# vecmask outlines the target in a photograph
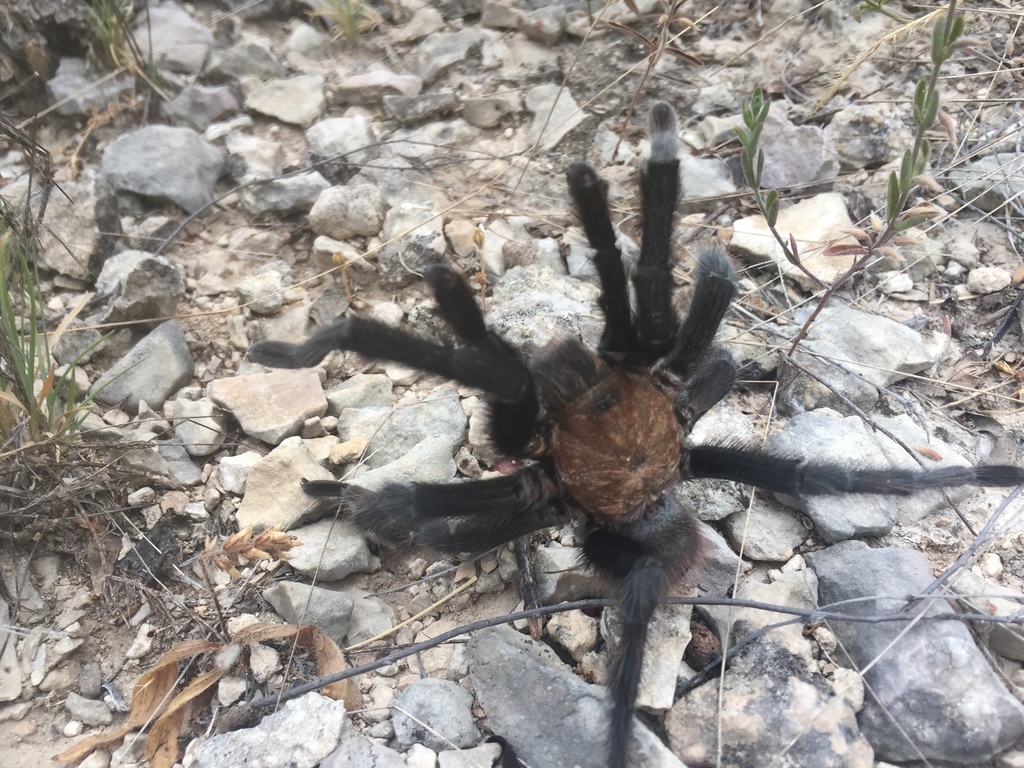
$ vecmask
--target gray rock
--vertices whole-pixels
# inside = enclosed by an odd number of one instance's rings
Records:
[[[527,110],[533,114],[533,120],[527,132],[531,144],[537,143],[541,149],[553,150],[568,133],[579,125],[586,119],[586,115],[574,99],[568,88],[563,89],[555,82],[535,86],[526,91],[524,102]]]
[[[310,369],[277,371],[215,380],[208,386],[208,394],[217,405],[233,414],[245,433],[271,444],[277,444],[287,437],[299,433],[305,420],[314,416],[324,416],[327,406],[317,373]]]
[[[273,211],[284,215],[308,211],[322,192],[331,185],[318,171],[307,171],[261,182],[245,188],[240,195],[243,205],[253,216]]]
[[[227,425],[223,416],[217,413],[212,402],[206,398],[191,400],[180,397],[171,402],[171,417],[174,423],[175,435],[181,442],[187,452],[193,456],[208,456],[216,452],[225,441]]]
[[[839,175],[840,159],[831,134],[814,125],[797,126],[773,109],[769,113],[759,146],[763,150],[765,157],[762,179],[762,186],[768,189],[775,189],[802,186],[835,179]]]
[[[177,300],[185,293],[185,282],[183,270],[163,257],[142,251],[128,250],[113,256],[106,261],[96,280],[96,287],[99,292],[109,297],[103,319],[107,322],[138,321],[156,320],[176,314]]]
[[[47,95],[52,104],[58,104],[57,113],[64,115],[75,115],[90,116],[99,112],[131,92],[135,86],[133,78],[127,73],[122,73],[109,78],[91,70],[84,58],[62,57],[60,61],[55,76],[46,82]]]
[[[363,165],[378,157],[380,153],[377,138],[370,123],[361,115],[347,117],[328,118],[320,121],[308,128],[305,133],[310,152],[318,159],[335,160],[354,165]]]
[[[478,766],[497,765],[499,760],[502,756],[502,747],[498,744],[491,741],[470,749],[441,751],[437,756],[438,768],[478,768]]]
[[[672,750],[690,766],[713,765],[721,734],[722,764],[747,768],[764,765],[766,756],[771,755],[773,762],[786,768],[813,766],[824,768],[873,768],[872,747],[858,729],[855,708],[849,700],[836,694],[822,677],[808,672],[806,663],[789,653],[767,636],[735,652],[720,693],[719,681],[714,680],[685,695],[672,709],[666,719],[666,728]],[[737,717],[718,717],[719,712],[737,713]]]
[[[576,661],[580,661],[589,653],[593,652],[597,647],[599,639],[598,629],[600,621],[585,614],[580,610],[572,610],[555,614],[549,617],[545,629],[546,634],[566,650]]]
[[[718,531],[702,521],[698,521],[697,525],[704,545],[700,566],[690,575],[699,596],[724,597],[732,590],[738,569],[741,574],[751,567],[748,563],[741,560]],[[699,611],[704,614],[703,608],[698,607]]]
[[[174,99],[163,105],[163,113],[172,123],[201,131],[206,129],[211,123],[236,113],[239,108],[238,102],[230,88],[226,86],[207,86],[196,84],[189,84]]]
[[[111,709],[105,702],[86,698],[72,691],[68,693],[65,706],[72,718],[78,720],[87,725],[94,726],[108,725],[112,723],[113,717]]]
[[[596,575],[593,570],[585,565],[580,548],[563,546],[553,543],[545,546],[538,547],[533,557],[537,588],[537,597],[541,604],[548,605],[562,602],[605,595],[606,586]]]
[[[804,542],[809,533],[799,518],[779,503],[759,495],[748,513],[740,510],[726,518],[724,522],[726,533],[736,549],[743,545],[743,553],[746,558],[756,561],[788,561],[794,554],[794,549]]]
[[[6,600],[0,599],[0,652],[0,702],[16,701],[20,696],[23,688],[22,677],[22,671],[17,652],[18,638],[11,622],[10,607]]]
[[[952,589],[961,596],[960,601],[966,612],[988,616],[1014,617],[1024,601],[1024,595],[1019,590],[998,584],[964,568],[951,582]],[[1024,635],[1015,625],[977,621],[972,625],[976,633],[992,652],[1004,658],[1024,662]]]
[[[385,218],[382,236],[388,243],[380,253],[378,259],[382,287],[393,290],[412,284],[427,266],[442,263],[447,246],[443,231],[443,222],[439,213],[413,203],[402,203],[390,209]]]
[[[995,211],[1011,200],[1020,200],[1024,193],[1024,157],[1014,153],[1005,152],[984,157],[949,172],[949,186],[958,190],[972,204],[985,211]]]
[[[566,24],[566,9],[556,5],[551,5],[522,13],[518,21],[518,28],[527,38],[551,47],[556,45],[564,35]]]
[[[382,374],[356,374],[325,393],[328,403],[328,412],[335,416],[339,415],[344,408],[365,407],[392,407],[394,402],[392,391],[392,384],[389,378]]]
[[[417,76],[410,74],[397,74],[385,68],[381,68],[372,71],[346,77],[340,81],[334,90],[334,101],[343,104],[373,105],[382,103],[383,98],[388,95],[398,95],[408,97],[413,97],[419,94],[423,86],[423,81]]]
[[[442,14],[436,9],[428,6],[424,6],[414,10],[412,15],[406,23],[397,28],[393,32],[394,39],[401,42],[414,42],[445,29],[445,23]]]
[[[477,53],[484,40],[482,31],[474,29],[464,29],[457,32],[443,32],[435,34],[417,46],[413,65],[411,69],[419,74],[427,84],[431,84],[453,65]]]
[[[902,378],[902,374],[917,374],[925,371],[935,364],[935,357],[918,332],[897,321],[834,304],[820,314],[802,344],[816,356],[798,352],[796,358],[799,363],[819,376],[862,408],[870,408],[878,398],[876,387],[887,387]],[[798,371],[792,370],[784,379],[779,398],[783,412],[796,413],[820,407],[845,407],[844,403],[827,387]],[[854,376],[835,365],[827,364],[828,360],[845,361],[841,364],[860,376]],[[810,309],[796,313],[797,323],[801,323]],[[799,324],[784,330],[792,335]]]
[[[378,636],[392,629],[396,622],[394,610],[385,602],[360,590],[354,588],[350,588],[345,591],[353,600],[353,609],[349,626],[346,636],[346,644],[357,644]]]
[[[594,285],[556,274],[546,267],[532,266],[510,268],[495,287],[488,307],[487,323],[505,339],[529,355],[555,339],[566,335],[578,337],[590,348],[596,348],[603,328],[603,319],[597,304],[599,289]]]
[[[156,450],[163,464],[160,474],[166,477],[176,484],[188,487],[197,485],[202,480],[202,474],[179,439],[173,439],[156,442]]]
[[[245,108],[286,123],[306,127],[311,126],[319,117],[325,108],[324,77],[317,73],[267,81],[249,91],[245,99]]]
[[[91,170],[87,170],[77,180],[62,182],[60,193],[50,195],[45,212],[44,225],[40,232],[38,261],[40,265],[70,278],[86,281],[93,279],[113,252],[122,230],[117,197],[111,185]],[[34,195],[33,208],[36,208],[38,198]],[[8,201],[13,197],[6,194]]]
[[[870,665],[863,677],[870,693],[858,718],[860,727],[875,749],[876,758],[899,763],[923,758],[973,766],[1009,748],[1024,732],[1024,707],[1009,693],[975,645],[969,630],[959,622],[922,620],[913,624],[906,622],[873,623],[841,622],[831,625],[842,650],[841,662],[860,670]],[[819,579],[819,603],[823,606],[845,600],[842,611],[860,616],[903,611],[907,605],[905,597],[923,592],[933,580],[930,564],[922,554],[910,550],[872,549],[859,542],[843,542],[806,556]],[[953,612],[944,601],[925,601],[923,610],[939,615]],[[922,605],[907,611],[911,617],[921,613]],[[913,745],[905,736],[912,733]]]
[[[912,148],[913,136],[904,123],[904,116],[893,105],[883,102],[864,104],[852,104],[837,112],[826,130],[833,140],[840,159],[843,171],[878,168],[899,158],[903,151]]]
[[[330,50],[330,40],[318,30],[309,24],[299,23],[290,33],[285,43],[286,50],[310,59],[317,60],[327,58]]]
[[[292,768],[313,768],[334,751],[338,745],[353,734],[353,729],[342,702],[329,699],[317,693],[310,693],[297,699],[286,702],[281,710],[267,716],[254,728],[242,729],[211,737],[199,745],[195,752],[196,765],[200,768],[275,768],[286,765]]]
[[[665,605],[657,608],[649,624],[636,706],[648,712],[659,713],[668,711],[674,703],[677,673],[685,651],[692,637],[690,627],[693,606],[677,605]],[[622,628],[620,610],[604,610],[602,617],[602,633],[613,647],[622,639]]]
[[[286,286],[286,276],[276,269],[265,269],[256,274],[247,276],[241,279],[235,288],[241,304],[247,306],[254,314],[263,315],[272,315],[277,313],[283,305],[283,292]]]
[[[996,267],[978,267],[969,272],[966,283],[967,290],[976,294],[986,294],[999,292],[1009,287],[1011,280],[1011,274],[1006,270]]]
[[[313,459],[299,437],[288,439],[264,457],[250,469],[246,479],[245,494],[235,516],[240,527],[251,525],[258,531],[277,525],[287,531],[319,516],[327,500],[310,497],[302,492],[301,480],[334,480],[333,475]]]
[[[145,59],[153,61],[160,68],[187,74],[198,72],[205,62],[214,44],[213,34],[209,29],[195,21],[182,9],[171,2],[148,8],[148,19],[143,18],[132,28],[132,33]]]
[[[190,381],[194,373],[194,364],[186,342],[183,329],[177,320],[170,320],[161,324],[141,340],[120,360],[116,363],[94,383],[92,389],[98,402],[108,405],[123,404],[124,409],[134,413],[142,400],[154,408],[160,408],[167,399]]]
[[[402,125],[411,125],[455,112],[460,104],[454,91],[445,90],[411,97],[400,95],[384,95],[383,103],[388,113]]]
[[[464,99],[462,103],[462,110],[461,115],[464,120],[475,127],[488,129],[498,127],[506,116],[514,111],[514,106],[508,99],[495,96]]]
[[[408,765],[399,753],[376,742],[366,735],[358,734],[344,740],[337,750],[320,763],[320,768],[408,768]]]
[[[356,236],[371,237],[380,234],[388,208],[377,186],[370,184],[348,185],[327,187],[320,192],[309,214],[310,225],[317,234],[324,235],[337,240],[346,240]]]
[[[434,161],[439,147],[448,147],[450,159],[458,158],[460,149],[475,144],[479,132],[462,119],[454,119],[432,122],[413,128],[402,128],[395,131],[390,140],[382,149],[385,153],[397,155],[413,163],[426,163]],[[408,202],[415,204],[415,200],[396,201],[397,203]]]
[[[723,161],[712,157],[700,158],[684,154],[680,158],[680,185],[682,201],[732,194],[737,191],[729,170]],[[689,212],[694,207],[684,203],[684,209]]]
[[[742,580],[735,592],[736,599],[757,601],[809,610],[817,606],[817,580],[815,574],[805,564],[801,558],[796,558],[778,571],[769,571],[768,581],[763,581],[763,576],[752,570],[751,577]],[[732,608],[725,606],[708,606],[703,612],[707,625],[723,643],[730,632],[731,644],[779,621],[780,617],[770,612],[749,608]],[[772,644],[785,648],[788,653],[799,659],[809,668],[813,662],[810,643],[803,633],[803,626],[795,623],[773,629],[771,636]]]
[[[296,626],[312,624],[320,629],[340,646],[350,627],[353,608],[353,599],[344,593],[307,584],[285,581],[280,581],[263,591],[262,596],[277,612],[285,621]]]
[[[524,763],[539,766],[597,766],[606,764],[607,697],[601,688],[586,684],[558,662],[535,652],[536,644],[506,628],[476,632],[469,641],[470,673],[477,699],[486,715],[488,729],[508,740]],[[634,734],[631,744],[632,764],[653,768],[682,768],[682,764],[642,723],[634,719]]]
[[[472,711],[473,697],[469,691],[452,681],[425,678],[412,683],[396,697],[392,718],[397,739],[404,747],[418,742],[437,752],[452,745],[462,748],[472,747],[480,741],[480,732],[475,723]]]
[[[343,441],[358,436],[368,439],[366,466],[373,468],[380,467],[402,457],[428,436],[447,440],[450,455],[454,455],[466,435],[467,419],[456,390],[441,388],[430,393],[429,397],[421,402],[408,405],[391,410],[379,428],[372,430],[353,428],[348,422],[346,409],[339,413],[339,436]]]
[[[212,57],[209,73],[214,79],[238,81],[245,77],[253,77],[265,80],[283,77],[287,72],[266,44],[253,40],[242,39],[228,48],[215,53]]]
[[[324,582],[338,581],[355,572],[370,572],[373,568],[373,559],[363,535],[350,521],[327,518],[294,530],[294,534],[303,545],[293,550],[288,564],[296,571]]]
[[[189,213],[196,213],[213,201],[213,185],[225,170],[225,159],[223,151],[208,142],[191,129],[157,125],[151,125],[118,137],[103,150],[100,172],[117,188],[160,200],[169,200],[185,209]]]
[[[228,166],[235,179],[241,183],[255,179],[265,179],[280,175],[283,169],[285,160],[283,148],[279,142],[235,131],[228,134],[225,140],[225,146],[228,152]]]
[[[523,11],[502,0],[483,0],[480,23],[483,28],[501,30],[518,30]]]
[[[833,282],[845,273],[856,257],[852,255],[825,256],[822,251],[826,245],[853,244],[853,238],[845,232],[853,226],[847,211],[845,199],[839,194],[830,192],[808,198],[790,206],[781,205],[776,227],[784,239],[795,238],[800,248],[800,258],[805,267],[825,283]],[[733,227],[733,237],[730,244],[732,253],[752,263],[762,263],[766,259],[772,260],[786,278],[794,281],[807,290],[817,290],[817,284],[802,271],[789,262],[769,229],[763,216],[759,214],[735,220]]]
[[[403,482],[412,481],[441,483],[451,481],[455,475],[455,464],[450,447],[450,441],[444,438],[431,437],[422,441],[400,459],[378,468],[357,473],[350,483],[373,491],[390,482]]]
[[[218,466],[218,476],[220,487],[226,492],[238,495],[244,494],[247,480],[250,470],[262,459],[261,455],[253,451],[248,451],[240,455],[222,458]]]

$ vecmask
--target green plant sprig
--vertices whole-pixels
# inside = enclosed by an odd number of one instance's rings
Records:
[[[938,85],[941,68],[953,54],[964,29],[964,17],[956,13],[957,0],[950,0],[946,14],[934,24],[931,50],[931,72],[917,83],[913,100],[912,117],[916,128],[913,146],[903,154],[899,172],[893,171],[888,180],[884,220],[873,218],[870,229],[858,229],[853,234],[857,244],[828,246],[823,253],[830,256],[852,255],[856,257],[848,269],[828,286],[803,266],[794,237],[785,240],[777,228],[779,199],[776,191],[761,192],[761,182],[764,157],[759,141],[770,106],[759,88],[743,108],[744,127],[736,129],[742,147],[741,164],[746,182],[753,190],[756,205],[788,261],[810,277],[823,291],[820,300],[794,338],[788,354],[793,354],[817,317],[840,287],[862,270],[881,252],[900,257],[893,247],[912,242],[899,234],[938,215],[939,211],[928,206],[906,207],[925,174],[931,157],[931,146],[926,136],[938,119],[940,106]],[[887,0],[861,4],[865,10],[881,11]]]

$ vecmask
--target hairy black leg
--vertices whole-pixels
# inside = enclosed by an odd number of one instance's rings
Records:
[[[712,345],[691,369],[691,375],[676,388],[680,391],[676,402],[677,416],[687,431],[712,407],[731,391],[736,379],[737,369],[731,354],[722,347]]]
[[[510,356],[507,350],[473,346],[451,347],[429,342],[375,320],[351,317],[322,328],[303,344],[293,344],[276,341],[260,341],[250,351],[250,360],[273,367],[286,368],[309,367],[318,363],[332,350],[348,350],[374,358],[390,360],[444,376],[469,386],[477,387],[503,401],[518,401],[532,386],[528,372],[521,362]]]
[[[696,272],[689,311],[680,329],[674,347],[662,365],[682,377],[689,377],[693,366],[698,362],[711,345],[735,294],[736,284],[733,268],[723,248],[715,243],[704,243],[698,248]]]
[[[558,524],[562,519],[560,512],[552,503],[551,494],[555,483],[537,466],[517,473],[490,479],[444,484],[416,483],[389,483],[373,491],[349,484],[340,494],[353,522],[375,540],[386,545],[399,546],[420,543],[442,552],[454,554],[486,550],[541,528]]]
[[[635,334],[629,301],[626,275],[610,217],[607,195],[607,186],[591,165],[584,162],[574,162],[567,171],[567,184],[577,215],[588,241],[595,251],[594,263],[598,271],[602,291],[599,303],[605,316],[605,326],[599,348],[600,354],[619,359],[625,358],[635,345]]]
[[[482,314],[477,306],[471,290],[464,280],[456,272],[445,266],[433,265],[424,269],[424,277],[434,294],[443,317],[460,338],[472,344],[483,345],[488,343],[489,337]]]
[[[483,317],[467,284],[456,272],[445,266],[432,266],[425,269],[424,276],[433,291],[442,315],[460,338],[475,347],[491,351],[506,358],[506,368],[514,372],[513,377],[526,383],[514,399],[491,397],[488,402],[489,433],[495,446],[506,455],[520,455],[533,437],[539,406],[532,378],[519,354],[497,335],[486,330]]]
[[[719,478],[748,484],[767,490],[796,496],[825,495],[847,493],[909,494],[918,490],[969,485],[992,486],[1012,486],[1024,484],[1024,468],[1008,465],[995,465],[972,467],[949,467],[916,470],[908,469],[855,468],[833,463],[815,463],[808,460],[777,456],[752,449],[726,445],[705,445],[692,448],[684,456],[682,470],[684,478]]]
[[[651,109],[649,124],[651,151],[649,161],[641,173],[639,185],[642,218],[641,247],[633,282],[636,293],[636,332],[645,358],[640,362],[652,363],[670,348],[677,331],[679,322],[672,305],[673,282],[671,272],[671,258],[673,220],[679,194],[679,161],[677,155],[677,124],[674,110],[666,102],[657,102]]]
[[[615,593],[622,624],[621,637],[613,652],[608,672],[608,688],[612,707],[608,740],[608,768],[626,768],[628,747],[633,728],[634,709],[638,692],[649,625],[656,608],[667,592],[669,578],[664,568],[648,547],[634,540],[605,529],[595,529],[589,533],[584,543],[584,556],[591,564],[615,578]]]

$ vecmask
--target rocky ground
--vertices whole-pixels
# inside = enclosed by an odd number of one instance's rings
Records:
[[[82,432],[97,456],[112,456],[146,479],[124,483],[85,536],[74,527],[3,539],[0,569],[17,602],[0,602],[0,765],[26,767],[127,722],[128,738],[94,749],[83,766],[136,765],[146,745],[127,712],[136,679],[184,641],[223,641],[257,625],[314,624],[358,666],[473,622],[517,610],[520,570],[511,547],[458,563],[421,550],[378,551],[330,507],[302,494],[299,480],[342,478],[369,487],[390,479],[442,481],[479,477],[503,460],[483,441],[479,393],[398,365],[337,353],[316,369],[272,372],[246,360],[258,339],[300,340],[342,314],[375,318],[432,339],[450,339],[419,274],[427,264],[451,264],[478,290],[490,326],[528,353],[564,333],[595,345],[602,326],[594,266],[565,201],[564,169],[581,156],[603,169],[623,241],[636,241],[637,207],[631,186],[646,148],[641,120],[656,97],[678,108],[684,149],[676,279],[685,304],[695,242],[713,236],[729,243],[742,286],[721,338],[742,367],[740,386],[699,423],[694,442],[724,436],[781,451],[863,465],[1019,463],[1020,251],[1024,165],[1021,149],[1019,20],[1003,5],[966,8],[966,39],[939,81],[947,119],[933,136],[932,188],[918,192],[943,213],[836,293],[785,367],[779,358],[817,303],[821,290],[781,256],[742,181],[733,126],[756,86],[773,99],[763,137],[765,186],[784,190],[779,228],[799,242],[807,268],[828,283],[848,269],[849,257],[821,255],[884,206],[887,177],[914,136],[909,106],[917,79],[928,74],[929,27],[876,50],[817,111],[832,76],[898,25],[846,2],[682,3],[698,27],[678,40],[703,66],[666,53],[643,81],[648,44],[604,23],[590,23],[585,2],[391,0],[356,41],[334,38],[303,3],[229,0],[138,9],[134,39],[156,69],[103,69],[78,3],[13,4],[0,59],[12,120],[50,152],[59,189],[50,195],[37,262],[48,316],[74,318],[52,354],[94,399]],[[680,597],[720,598],[726,605],[665,605],[653,624],[639,706],[638,765],[711,766],[1024,765],[1024,638],[1017,616],[1024,574],[1019,506],[1005,489],[957,489],[905,497],[780,498],[722,481],[677,490],[700,517],[707,560]],[[187,653],[181,681],[209,680],[151,763],[227,767],[259,752],[264,765],[491,766],[506,739],[527,766],[600,766],[605,649],[619,631],[611,611],[589,608],[550,615],[540,641],[506,627],[476,632],[361,674],[344,702],[310,693],[261,723],[242,706],[331,666],[307,647],[267,635],[231,662]],[[535,536],[533,558],[543,603],[601,596],[601,586],[577,566],[578,534],[570,527]],[[902,624],[814,621],[726,603],[728,598],[870,616],[903,606],[906,595],[934,593],[946,597]],[[0,140],[0,196],[24,203],[32,165],[23,145]],[[655,41],[660,3],[619,1],[591,11]],[[257,533],[278,525],[301,541],[286,561],[274,541],[226,537],[250,526]],[[697,676],[725,643],[733,650],[725,678]],[[15,494],[2,507],[10,533],[25,525]],[[918,19],[931,9],[903,2],[897,12]],[[991,620],[943,621],[955,610]]]

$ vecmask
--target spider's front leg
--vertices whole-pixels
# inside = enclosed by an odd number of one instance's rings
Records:
[[[373,541],[394,548],[421,544],[447,554],[457,554],[482,552],[542,528],[561,525],[566,519],[553,497],[556,490],[554,481],[538,464],[517,472],[499,477],[456,483],[388,483],[373,489],[342,483],[327,481],[303,482],[303,489],[308,495],[339,497],[353,523]]]
[[[611,653],[607,685],[612,703],[608,743],[608,768],[626,768],[649,625],[655,610],[667,594],[669,587],[680,580],[701,559],[702,541],[695,519],[671,493],[659,499],[641,520],[626,525],[610,527],[596,526],[588,531],[583,548],[584,559],[611,582],[622,622],[621,640]]]

